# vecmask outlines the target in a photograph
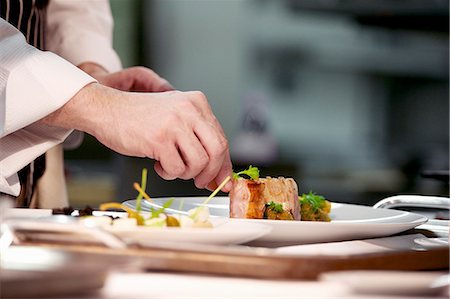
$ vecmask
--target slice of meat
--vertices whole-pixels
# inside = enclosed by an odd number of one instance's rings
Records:
[[[264,198],[264,191],[265,185],[258,180],[249,180],[241,178],[233,181],[233,185],[232,189],[229,194],[230,200],[230,218],[247,218],[262,219],[263,217],[266,202]]]
[[[266,203],[272,201],[276,203],[280,203],[283,205],[283,209],[290,212],[295,220],[300,220],[300,206],[298,198],[298,188],[296,182],[291,178],[285,178],[281,177],[277,178],[272,178],[268,177],[262,180],[265,185],[264,194],[265,200],[266,198]]]
[[[233,187],[229,194],[230,198],[230,218],[245,218],[264,219],[265,204],[272,201],[283,205],[283,209],[290,212],[295,220],[300,220],[300,206],[298,200],[298,190],[296,182],[291,178],[282,178],[284,177],[274,178],[269,177],[256,180],[250,180],[242,178],[233,181]]]

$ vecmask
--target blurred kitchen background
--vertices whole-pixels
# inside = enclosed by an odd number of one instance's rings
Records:
[[[333,201],[371,205],[384,197],[397,194],[449,195],[449,182],[423,177],[429,172],[449,170],[449,2],[445,0],[321,0],[203,0],[111,0],[111,6],[115,21],[114,44],[125,66],[142,65],[152,68],[181,90],[201,90],[206,94],[229,139],[235,169],[244,169],[250,164],[260,166],[263,175],[295,177],[301,192],[315,191]],[[163,181],[154,174],[152,161],[121,156],[108,150],[88,135],[80,149],[66,152],[67,172],[71,202],[76,208],[88,204],[94,206],[107,201],[122,201],[136,196],[131,183],[140,181],[141,169],[146,166],[150,171],[148,193],[152,196],[204,195],[209,193],[196,189],[192,181]]]

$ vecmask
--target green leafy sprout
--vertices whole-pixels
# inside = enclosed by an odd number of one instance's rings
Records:
[[[170,199],[164,203],[162,207],[158,209],[157,210],[152,207],[151,210],[151,215],[150,219],[157,218],[162,213],[164,213],[165,209],[169,208],[172,204],[174,200],[174,198],[172,198]]]
[[[137,195],[136,200],[136,213],[137,211],[139,217],[144,217],[139,213],[143,210],[142,209],[141,203],[144,196],[143,192],[145,192],[147,183],[147,172],[148,172],[146,168],[142,168],[141,181],[141,187],[142,191]],[[174,198],[172,198],[165,202],[161,208],[157,209],[151,208],[151,215],[149,219],[157,218],[162,213],[164,213],[165,209],[169,208],[172,204],[174,200]]]
[[[313,212],[315,212],[320,209],[323,205],[325,201],[325,197],[322,196],[312,192],[311,190],[308,194],[302,194],[299,198],[300,204],[305,203],[310,205]]]
[[[280,203],[276,203],[272,201],[270,202],[265,204],[266,208],[270,209],[275,212],[278,213],[282,213],[283,211],[283,205]]]
[[[250,165],[248,169],[240,171],[241,172],[233,172],[233,179],[237,179],[240,177],[248,176],[251,180],[255,180],[259,179],[260,174],[259,173],[259,169]]]
[[[145,193],[147,181],[147,169],[145,168],[142,169],[141,180],[141,188]],[[143,198],[143,193],[141,192],[140,191],[136,198],[136,211],[139,213],[141,210],[141,202]]]

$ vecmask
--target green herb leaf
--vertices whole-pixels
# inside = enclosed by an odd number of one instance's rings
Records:
[[[241,171],[237,173],[233,172],[233,179],[238,179],[239,177],[243,177],[243,175],[248,176],[250,179],[255,180],[259,179],[259,169],[250,165],[248,169],[244,170]]]
[[[283,211],[283,205],[280,203],[276,203],[272,201],[268,203],[265,204],[267,205],[265,205],[267,209],[271,209],[273,211],[277,213],[282,213]]]
[[[174,200],[174,198],[170,198],[167,202],[166,201],[160,209],[156,210],[152,208],[151,209],[151,215],[150,219],[156,218],[159,217],[160,214],[164,212],[166,208],[169,208],[172,204]]]
[[[322,196],[312,192],[311,190],[308,194],[302,194],[299,198],[300,204],[306,204],[310,205],[313,212],[315,212],[320,209],[323,205],[325,200],[325,197]]]

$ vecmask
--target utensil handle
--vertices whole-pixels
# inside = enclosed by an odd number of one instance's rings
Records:
[[[392,209],[404,207],[415,208],[430,208],[439,209],[450,210],[450,198],[446,197],[431,196],[413,195],[398,195],[386,198],[376,203],[372,208],[379,208]]]

